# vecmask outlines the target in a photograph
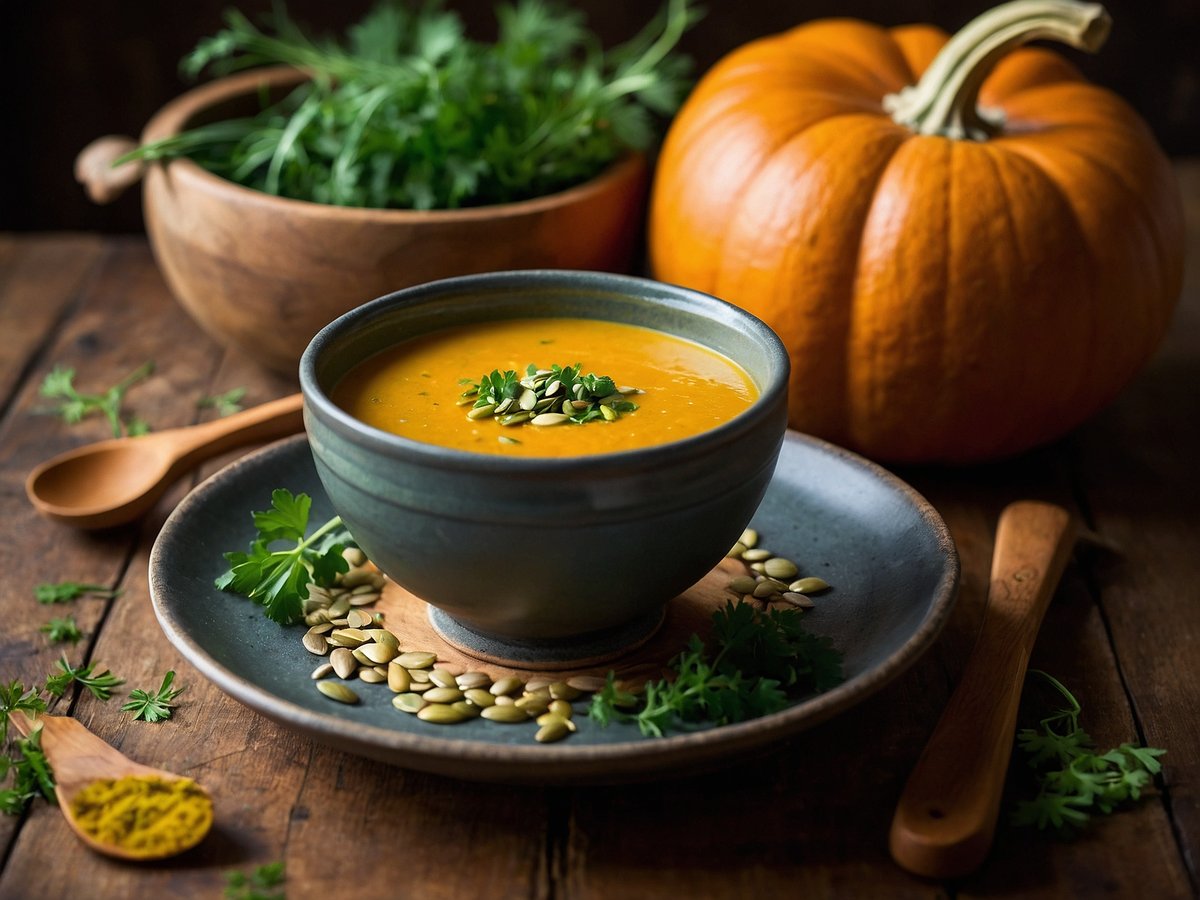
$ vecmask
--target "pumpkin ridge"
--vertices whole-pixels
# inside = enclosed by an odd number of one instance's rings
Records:
[[[1172,303],[1158,305],[1146,304],[1135,307],[1143,314],[1143,319],[1132,332],[1143,335],[1143,346],[1135,353],[1128,354],[1128,367],[1118,381],[1124,383],[1144,362],[1157,346],[1169,323],[1182,285],[1182,266],[1177,273],[1171,271],[1167,260],[1170,254],[1166,248],[1170,238],[1157,227],[1158,222],[1148,209],[1144,195],[1136,186],[1129,183],[1122,167],[1112,165],[1105,156],[1092,152],[1086,143],[1080,142],[1067,147],[1056,147],[1058,153],[1069,152],[1104,174],[1112,185],[1118,186],[1125,198],[1125,206],[1130,210],[1132,223],[1149,249],[1149,258],[1153,260],[1152,273],[1141,272],[1141,276],[1152,283],[1154,295],[1172,297]],[[1028,143],[1014,142],[1007,148],[1029,159],[1035,153],[1042,160],[1053,158],[1054,154],[1044,154],[1034,150]],[[1045,169],[1045,164],[1034,162]],[[1155,315],[1161,309],[1163,314]]]
[[[808,51],[809,59],[820,63],[852,80],[857,80],[855,76],[867,75],[874,84],[879,98],[906,85],[905,75],[910,68],[906,59],[886,28],[850,18],[816,20],[799,26],[781,36],[792,51],[801,50]],[[848,36],[825,34],[821,32],[831,31],[836,33],[837,29],[852,30],[863,36],[869,35],[879,39],[879,44],[893,48],[894,62],[898,62],[903,68],[892,73],[880,68],[864,65],[864,57],[845,52],[844,46],[856,46]]]
[[[1043,414],[1046,421],[1054,424],[1048,439],[1058,438],[1108,404],[1145,358],[1145,352],[1140,348],[1136,353],[1122,354],[1110,350],[1107,345],[1122,345],[1128,334],[1137,332],[1127,320],[1119,332],[1104,328],[1104,316],[1108,306],[1101,273],[1094,262],[1103,257],[1101,248],[1097,248],[1074,199],[1077,194],[1059,178],[1063,164],[1051,161],[1052,154],[1026,153],[1027,146],[1013,144],[1006,148],[1028,162],[1054,189],[1069,212],[1084,255],[1092,262],[1082,267],[1090,280],[1089,290],[1079,292],[1089,302],[1077,304],[1076,328],[1086,321],[1084,342],[1091,350],[1076,374],[1075,389],[1058,410],[1049,409]],[[1144,330],[1144,323],[1138,322],[1139,328]],[[1124,365],[1114,367],[1120,359]]]
[[[856,191],[863,199],[854,207],[823,204],[812,208],[811,230],[819,230],[820,224],[834,217],[853,237],[854,245],[825,243],[820,259],[827,262],[837,250],[838,284],[821,297],[820,335],[810,321],[814,304],[795,303],[795,295],[763,298],[738,275],[744,274],[743,254],[731,251],[731,242],[738,241],[757,247],[758,239],[773,232],[758,223],[756,186],[762,178],[772,182],[779,167],[787,164],[797,142],[814,140],[812,132],[828,128],[828,144],[820,154],[809,152],[795,154],[803,163],[793,179],[793,185],[812,179],[814,170],[828,168],[831,159],[844,159],[851,153],[860,161],[857,169],[861,174],[873,159],[874,170],[864,175],[860,185],[878,181],[897,148],[912,136],[881,116],[856,114],[827,118],[792,136],[775,150],[744,187],[731,213],[718,259],[714,293],[754,313],[784,334],[801,335],[822,349],[820,353],[793,355],[790,389],[794,397],[816,393],[821,395],[817,406],[823,410],[840,410],[838,420],[821,423],[821,434],[848,434],[846,373],[855,275],[857,270],[863,221],[869,212],[874,192]],[[773,263],[790,271],[807,269],[803,258],[811,252],[803,241],[788,241],[784,260]],[[761,255],[761,249],[744,256],[747,260]],[[874,153],[864,149],[878,145]],[[830,279],[820,278],[817,283],[824,284]],[[751,226],[738,224],[750,220]]]

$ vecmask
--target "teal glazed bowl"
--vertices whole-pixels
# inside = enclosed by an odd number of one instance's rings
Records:
[[[316,469],[332,503],[363,550],[389,577],[431,605],[431,619],[445,638],[474,651],[541,661],[579,659],[638,641],[658,626],[668,601],[698,581],[725,555],[754,513],[770,481],[786,428],[789,363],[785,348],[769,326],[731,304],[693,290],[636,277],[562,270],[531,270],[457,277],[404,289],[368,303],[336,319],[313,338],[299,364],[305,423]],[[396,436],[360,422],[331,401],[331,389],[358,362],[407,340],[451,326],[513,318],[562,316],[600,319],[643,326],[689,339],[733,359],[748,372],[760,392],[757,401],[735,418],[699,435],[649,448],[565,458],[512,458],[448,449]]]

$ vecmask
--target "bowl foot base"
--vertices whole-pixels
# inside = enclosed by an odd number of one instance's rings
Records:
[[[436,607],[428,606],[428,618],[439,637],[466,655],[482,661],[515,669],[542,671],[575,670],[613,661],[643,646],[656,634],[665,619],[665,607],[623,625],[579,636],[538,640],[516,640],[478,631],[462,623]]]

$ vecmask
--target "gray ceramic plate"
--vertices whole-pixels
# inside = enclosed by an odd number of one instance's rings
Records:
[[[533,726],[501,726],[479,719],[451,727],[429,724],[392,708],[387,685],[360,685],[361,706],[336,705],[315,691],[309,676],[316,659],[299,646],[300,625],[285,633],[245,599],[215,590],[212,580],[224,570],[223,551],[244,548],[253,534],[250,512],[268,506],[271,489],[282,487],[313,496],[313,523],[333,516],[303,436],[277,443],[236,462],[204,482],[183,501],[164,525],[150,558],[150,591],[157,617],[168,638],[193,665],[225,692],[263,715],[325,743],[398,765],[470,779],[543,782],[620,781],[698,768],[802,730],[856,704],[901,673],[931,644],[948,616],[956,593],[959,565],[947,527],[929,504],[906,484],[870,462],[824,442],[788,432],[771,486],[753,522],[776,553],[802,562],[806,573],[822,576],[835,587],[804,620],[813,632],[828,634],[845,655],[846,682],[827,693],[798,701],[779,713],[735,725],[709,726],[659,739],[642,738],[634,725],[599,726],[578,715],[579,732],[560,744],[538,745],[532,739]]]

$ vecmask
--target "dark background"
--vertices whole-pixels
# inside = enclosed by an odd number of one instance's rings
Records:
[[[220,29],[222,11],[233,4],[253,18],[270,7],[270,0],[252,0],[231,4],[226,0],[93,0],[15,0],[3,3],[4,21],[0,26],[0,74],[4,88],[4,140],[0,142],[4,176],[0,181],[0,230],[50,230],[141,231],[140,191],[133,190],[111,207],[92,206],[72,177],[73,156],[90,140],[105,133],[137,134],[156,110],[188,87],[177,71],[178,60],[202,37]],[[1091,79],[1120,93],[1145,117],[1168,153],[1179,156],[1200,151],[1200,0],[1110,0],[1106,5],[1115,22],[1110,40],[1095,58],[1064,49]],[[699,73],[730,50],[758,36],[775,33],[817,17],[850,16],[888,25],[927,21],[953,31],[993,4],[990,0],[708,0],[706,17],[685,37],[683,47],[696,60]],[[658,0],[573,0],[608,46],[632,35],[658,9]],[[339,34],[371,6],[371,0],[288,0],[290,15],[320,32]],[[446,5],[461,12],[472,35],[484,38],[494,35],[493,0],[448,0]]]

